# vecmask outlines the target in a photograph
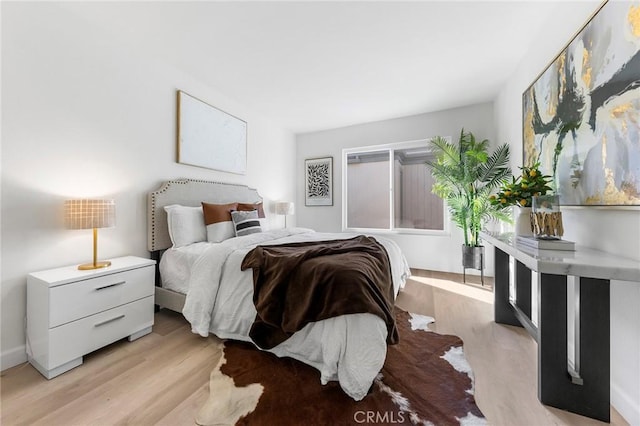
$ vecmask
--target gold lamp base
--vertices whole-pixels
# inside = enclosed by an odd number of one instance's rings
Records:
[[[82,264],[78,266],[78,270],[91,270],[103,268],[107,267],[111,265],[111,261],[97,261],[97,239],[98,235],[97,232],[97,228],[93,228],[93,262],[91,263]]]
[[[78,270],[91,270],[96,269],[103,268],[107,267],[111,265],[111,261],[103,261],[99,262],[83,264],[82,264],[78,266]]]

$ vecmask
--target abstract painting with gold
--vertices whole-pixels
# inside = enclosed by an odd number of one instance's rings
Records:
[[[523,123],[524,165],[540,162],[543,173],[553,176],[553,185],[562,205],[640,206],[640,0],[626,1],[608,0],[550,65],[523,94]]]

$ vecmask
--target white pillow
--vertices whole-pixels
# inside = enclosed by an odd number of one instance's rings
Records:
[[[167,213],[168,230],[174,249],[197,242],[207,241],[207,234],[204,222],[203,212],[201,207],[193,207],[178,205],[171,205],[163,207]]]

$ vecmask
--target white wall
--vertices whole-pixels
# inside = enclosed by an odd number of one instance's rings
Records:
[[[611,281],[611,404],[633,425],[640,424],[640,311],[640,283]],[[521,95],[535,78],[564,47],[597,7],[600,1],[573,2],[574,13],[566,14],[567,26],[548,28],[539,37],[539,42],[529,49],[526,56],[496,99],[495,105],[497,134],[500,139],[512,141],[512,168],[522,166]],[[640,210],[619,210],[588,208],[563,208],[563,221],[567,239],[575,241],[579,244],[607,251],[623,257],[640,260]]]
[[[478,138],[489,139],[494,147],[507,141],[496,141],[493,122],[493,107],[490,102],[461,108],[363,124],[330,130],[297,135],[297,154],[298,176],[304,177],[304,159],[332,156],[334,160],[333,178],[334,206],[310,207],[304,206],[304,179],[299,179],[297,190],[297,226],[310,227],[320,231],[339,232],[342,228],[342,149],[424,139],[438,135],[451,136],[456,141],[462,128],[473,133]],[[451,225],[451,231],[445,235],[384,234],[396,241],[402,249],[411,267],[423,269],[456,272],[461,274],[461,246],[464,240],[461,231]],[[488,249],[485,273],[493,275],[493,259],[491,251]],[[478,272],[474,270],[468,270],[469,274]]]
[[[176,67],[160,57],[149,55],[133,40],[124,40],[117,34],[86,21],[74,12],[75,3],[2,3],[2,166],[1,339],[2,369],[25,361],[25,336],[23,330],[26,299],[26,276],[29,272],[88,261],[91,255],[91,232],[65,230],[62,218],[63,200],[70,197],[112,197],[116,200],[117,227],[99,231],[99,257],[106,258],[129,254],[148,257],[146,245],[146,193],[167,179],[185,177],[245,184],[257,188],[265,200],[294,199],[294,137],[264,116],[226,96],[220,89],[206,86],[193,77],[190,69]],[[246,121],[248,125],[248,170],[245,176],[176,164],[176,89],[183,90]],[[283,226],[282,218],[276,217],[273,225]]]

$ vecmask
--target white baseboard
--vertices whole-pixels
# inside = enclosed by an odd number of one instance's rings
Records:
[[[611,396],[611,404],[622,416],[630,425],[640,425],[640,407],[635,399],[630,396],[612,382],[610,392]]]
[[[7,351],[3,351],[0,355],[0,371],[3,371],[7,369],[23,363],[27,361],[27,357],[25,344]]]

